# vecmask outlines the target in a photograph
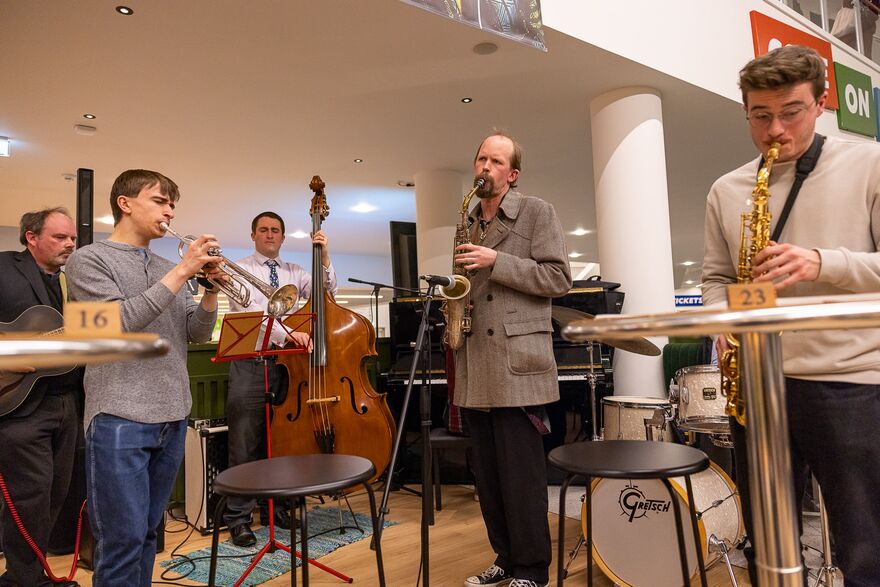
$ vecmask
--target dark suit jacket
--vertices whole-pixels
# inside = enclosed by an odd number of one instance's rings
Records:
[[[29,252],[25,250],[20,252],[10,251],[0,252],[0,322],[12,322],[25,310],[36,305],[47,305],[61,311],[53,302],[41,275],[41,270]],[[48,389],[55,391],[71,391],[81,389],[82,369],[77,369],[67,374],[39,379],[25,402],[7,417],[21,417],[32,413]]]

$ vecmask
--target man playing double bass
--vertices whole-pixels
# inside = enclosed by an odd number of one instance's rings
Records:
[[[286,377],[282,377],[283,368],[275,366],[275,356],[234,360],[230,364],[227,410],[229,467],[266,457],[266,438],[264,360],[269,362],[269,389],[276,393],[288,383]],[[253,219],[251,237],[255,246],[255,253],[236,264],[274,288],[289,284],[296,286],[301,298],[308,299],[312,288],[312,276],[298,264],[282,261],[278,255],[285,238],[285,225],[283,219],[275,212],[267,211],[259,214]],[[257,541],[250,525],[250,516],[256,502],[251,499],[229,498],[224,519],[234,543],[239,546],[251,546]],[[334,295],[337,290],[336,275],[329,258],[328,241],[325,233],[320,230],[313,235],[312,243],[321,247],[325,284]],[[270,342],[279,348],[287,345],[306,346],[310,341],[308,333],[302,332],[287,333],[276,322],[270,335]],[[232,312],[267,310],[268,301],[262,293],[249,286],[251,297],[246,307],[230,300]],[[290,529],[290,517],[282,508],[275,509],[275,525],[286,529]],[[268,524],[268,514],[261,505],[261,524]],[[263,325],[257,344],[262,345],[265,329]]]
[[[557,372],[552,346],[551,298],[567,294],[572,282],[563,231],[552,204],[514,191],[521,167],[521,149],[517,142],[500,132],[485,138],[474,159],[474,174],[486,182],[476,193],[481,202],[472,210],[471,243],[457,246],[454,262],[471,272],[472,327],[462,347],[455,352],[455,405],[461,407],[473,441],[474,470],[482,513],[496,560],[483,573],[465,579],[465,587],[508,584],[514,587],[542,587],[548,583],[552,555],[547,512],[547,477],[542,435],[548,431],[543,405],[559,399]]]

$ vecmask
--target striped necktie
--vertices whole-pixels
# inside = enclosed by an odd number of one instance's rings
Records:
[[[269,267],[270,271],[269,280],[270,278],[270,284],[272,288],[279,288],[279,280],[277,270],[278,262],[270,259],[264,263]]]

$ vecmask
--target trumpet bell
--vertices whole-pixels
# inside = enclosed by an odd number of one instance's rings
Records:
[[[290,283],[279,288],[270,296],[268,306],[268,313],[274,317],[279,318],[289,313],[294,310],[298,302],[298,288]]]
[[[440,286],[440,294],[444,299],[454,300],[462,298],[470,292],[470,283],[468,279],[462,275],[456,274],[453,276],[455,280],[455,285],[451,287]]]

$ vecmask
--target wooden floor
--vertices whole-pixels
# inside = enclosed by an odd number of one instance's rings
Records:
[[[493,561],[494,557],[488,542],[477,502],[473,500],[473,492],[461,486],[443,486],[444,509],[436,515],[436,523],[430,530],[430,583],[439,586],[460,586],[468,575],[479,573]],[[417,586],[419,572],[421,499],[409,493],[395,492],[390,495],[388,520],[399,523],[385,530],[382,542],[387,586]],[[369,540],[362,540],[320,558],[320,562],[354,578],[355,584],[374,586],[378,584],[374,553],[369,548]],[[568,585],[586,585],[584,571],[586,558],[582,551],[573,564],[567,581]],[[727,587],[730,583],[724,564],[716,564],[708,570],[709,586]],[[346,583],[313,567],[310,571],[310,585],[342,586]],[[157,562],[168,559],[168,554],[187,533],[167,533],[166,538],[166,552],[158,554],[154,580],[159,580],[160,570]],[[580,521],[566,518],[566,532],[567,552],[574,547],[580,532]],[[55,575],[68,573],[72,557],[68,556],[49,558]],[[197,532],[181,551],[188,552],[210,545],[210,537],[201,537]],[[355,511],[369,513],[366,495],[354,495],[351,500]],[[596,568],[594,572],[594,586],[609,587],[614,584]],[[74,578],[84,587],[92,586],[91,573],[80,569]],[[558,516],[548,513],[555,557]],[[268,587],[290,585],[290,575],[286,574],[263,584]],[[735,568],[737,581],[741,587],[750,586],[745,569]],[[556,563],[555,559],[551,569],[551,586],[556,584]],[[170,522],[168,531],[182,529],[181,523]],[[202,585],[184,580],[183,585]]]

